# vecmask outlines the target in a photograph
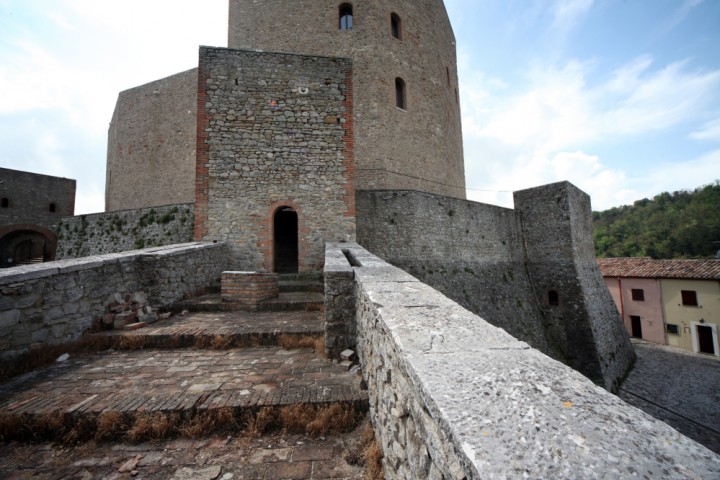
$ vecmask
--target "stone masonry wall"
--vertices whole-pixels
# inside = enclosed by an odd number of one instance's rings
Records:
[[[197,93],[197,69],[192,69],[134,88],[119,93],[108,134],[105,204],[105,211],[134,209],[180,203],[192,202],[194,198],[194,184]]]
[[[0,206],[0,228],[17,224],[34,224],[53,229],[61,217],[74,214],[76,184],[75,180],[8,169],[0,167],[0,199],[7,199],[8,203],[7,207]],[[52,203],[55,207],[54,212],[49,210]]]
[[[547,354],[570,365],[599,384],[614,390],[634,360],[634,352],[595,263],[590,214],[589,197],[566,181],[521,192],[515,197],[519,207],[513,210],[418,192],[357,192],[358,242],[374,253],[422,280],[505,331]],[[548,295],[552,289],[561,297],[560,305],[550,305]]]
[[[405,272],[382,261],[355,244],[329,244],[327,253],[338,261],[347,249],[357,265],[353,269],[358,352],[370,399],[371,417],[385,456],[383,460],[386,478],[421,480],[427,479],[534,478],[574,479],[579,478],[666,478],[716,478],[720,473],[720,457],[664,423],[628,405],[572,369],[552,359],[468,311]]]
[[[321,271],[324,260],[325,241],[355,240],[355,218],[352,95],[352,65],[347,59],[280,54],[202,47],[200,51],[195,239],[227,242],[233,250],[233,261],[229,268],[235,270],[274,271],[274,244],[273,217],[282,207],[289,207],[297,213],[299,273]]]
[[[488,321],[554,358],[563,359],[563,353],[545,333],[542,309],[536,301],[524,264],[523,245],[518,223],[513,210],[474,202],[411,191],[359,191],[357,195],[358,223],[358,242],[373,253],[430,285]]]
[[[189,243],[163,247],[17,267],[0,271],[0,357],[9,358],[46,344],[58,344],[78,339],[105,311],[107,305],[114,302],[114,293],[144,291],[154,307],[168,307],[188,295],[192,295],[210,286],[219,284],[220,275],[227,261],[228,247],[222,244]]]
[[[634,360],[635,355],[627,333],[596,262],[592,231],[590,197],[566,181],[514,192],[515,208],[521,224],[527,252],[527,268],[533,283],[537,301],[546,305],[545,316],[551,337],[556,339],[568,364],[614,392]],[[558,293],[559,305],[549,305],[548,294],[551,290]]]
[[[313,55],[346,57],[352,59],[356,123],[357,184],[359,189],[414,189],[465,199],[465,182],[455,40],[454,34],[442,0],[365,0],[352,2],[353,24],[351,29],[339,30],[339,7],[343,2],[332,0],[230,0],[228,46],[234,48]],[[395,80],[398,76],[405,81],[406,105],[404,109],[396,107]],[[392,35],[391,16],[394,12],[400,19],[400,39]]]
[[[189,242],[193,240],[194,214],[194,205],[190,203],[121,211],[65,217],[57,224],[56,232],[58,241],[57,260],[64,259],[106,254],[138,249]]]

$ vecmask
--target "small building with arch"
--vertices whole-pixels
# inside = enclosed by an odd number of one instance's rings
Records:
[[[0,168],[0,269],[24,264],[55,260],[57,238],[54,229],[62,217],[74,215],[76,180],[2,168]]]

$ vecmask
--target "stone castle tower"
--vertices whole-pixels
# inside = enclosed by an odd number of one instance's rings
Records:
[[[327,0],[230,0],[228,45],[232,49],[352,59],[355,174],[355,188],[363,190],[410,189],[465,199],[465,186],[460,112],[454,35],[442,0],[398,0],[391,2],[360,0],[350,3]],[[120,93],[109,131],[106,183],[106,211],[190,202],[195,199],[197,68]],[[143,177],[133,173],[143,171]]]
[[[455,37],[442,0],[362,0],[345,3],[333,0],[230,0],[228,44],[230,48],[328,56],[348,57],[353,61],[356,179],[357,190],[410,189],[465,199],[465,185],[456,57]]]

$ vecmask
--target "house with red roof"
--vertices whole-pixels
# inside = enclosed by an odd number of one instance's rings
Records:
[[[644,257],[640,258],[599,258],[598,263],[602,274],[620,313],[628,333],[633,337],[656,343],[665,344],[698,353],[713,355],[720,358],[720,349],[718,343],[718,326],[720,322],[720,259],[660,260]]]

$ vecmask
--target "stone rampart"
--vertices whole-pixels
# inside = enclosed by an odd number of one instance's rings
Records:
[[[57,241],[57,260],[120,252],[131,250],[189,242],[193,240],[194,214],[194,205],[190,203],[147,208],[83,215],[62,218],[56,227]]]
[[[634,353],[609,294],[603,294],[603,280],[594,262],[589,197],[566,181],[516,193],[516,209],[511,209],[416,191],[359,191],[356,196],[357,208],[357,241],[371,252],[420,279],[488,321],[543,352],[572,366],[607,389],[613,390],[631,364]],[[556,302],[551,301],[552,291],[558,297]]]
[[[192,295],[213,284],[217,285],[228,256],[228,247],[223,244],[188,243],[170,246],[30,265],[0,270],[0,357],[8,358],[46,344],[58,344],[78,339],[106,309],[107,305],[113,301],[115,293],[144,291],[153,307],[168,307],[188,295]]]
[[[328,262],[336,270],[353,270],[358,352],[369,391],[372,420],[383,447],[386,478],[408,479],[447,478],[573,478],[714,478],[720,475],[720,457],[662,422],[629,405],[569,367],[541,353],[465,309],[407,273],[382,261],[356,244],[332,244],[327,247]],[[344,249],[356,266],[341,266]]]

